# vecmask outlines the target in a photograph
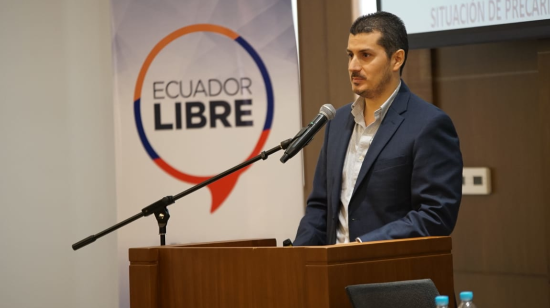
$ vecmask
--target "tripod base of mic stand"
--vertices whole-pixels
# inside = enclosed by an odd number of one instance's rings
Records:
[[[166,229],[167,223],[170,217],[170,216],[169,212],[167,208],[163,208],[159,210],[154,212],[155,217],[158,223],[161,246],[165,246],[165,239]]]

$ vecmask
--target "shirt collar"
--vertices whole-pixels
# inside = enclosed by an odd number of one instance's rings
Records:
[[[351,106],[351,112],[354,117],[356,123],[366,128],[366,125],[364,119],[364,109],[365,103],[363,97],[359,96]],[[398,93],[401,85],[401,80],[398,85],[394,91],[390,96],[374,113],[376,121],[382,121]]]

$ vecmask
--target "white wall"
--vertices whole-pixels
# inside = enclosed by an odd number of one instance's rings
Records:
[[[72,251],[71,244],[116,223],[111,51],[110,46],[110,0],[0,0],[0,306],[17,308],[50,307],[118,307],[118,274],[116,258],[116,234],[111,234],[76,252]]]

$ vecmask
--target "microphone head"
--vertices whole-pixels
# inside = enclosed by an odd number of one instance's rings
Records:
[[[327,120],[332,120],[335,116],[336,112],[335,108],[330,104],[324,104],[320,109],[319,113],[323,114],[324,115],[329,119]]]

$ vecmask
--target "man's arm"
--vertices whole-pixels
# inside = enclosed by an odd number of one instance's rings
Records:
[[[313,188],[307,202],[306,212],[300,223],[294,243],[295,246],[301,246],[326,245],[327,219],[327,165],[326,156],[330,123],[326,125],[324,141],[317,164],[313,184]]]
[[[427,236],[441,236],[450,235],[456,223],[462,192],[462,172],[463,166],[458,137],[451,120],[447,115],[441,112],[423,128],[413,147],[413,167],[411,179],[411,194],[412,210],[404,217],[359,237],[362,242]]]

